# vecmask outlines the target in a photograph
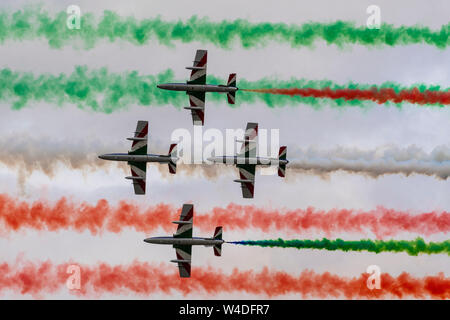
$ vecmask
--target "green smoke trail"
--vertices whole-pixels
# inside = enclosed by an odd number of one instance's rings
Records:
[[[111,73],[105,68],[90,70],[85,66],[77,66],[72,74],[42,74],[36,76],[28,72],[16,72],[6,68],[0,70],[0,100],[11,104],[13,109],[21,109],[35,102],[45,102],[59,105],[68,104],[76,104],[79,108],[102,112],[109,113],[125,108],[130,105],[155,106],[172,105],[176,107],[184,107],[188,100],[184,93],[158,89],[156,85],[160,83],[175,82],[182,82],[186,80],[175,79],[173,70],[168,69],[155,75],[142,75],[135,71],[120,73]],[[374,105],[368,101],[335,99],[321,99],[310,97],[276,95],[237,91],[237,104],[229,106],[234,107],[244,104],[252,104],[261,101],[269,107],[280,107],[288,105],[308,104],[315,108],[319,108],[324,106],[339,107],[350,106],[369,107]],[[271,78],[266,78],[256,81],[238,80],[238,86],[245,89],[262,88],[320,88],[342,89],[349,88],[368,89],[370,85],[351,83],[340,85],[328,80],[316,81],[301,79],[293,79],[282,81]],[[227,97],[218,93],[211,93],[207,95],[207,103],[213,102],[225,103]],[[418,91],[447,91],[450,89],[437,86],[429,86],[422,84],[417,84]],[[409,88],[390,82],[382,84],[379,88],[392,88],[397,91]],[[221,84],[226,83],[226,79],[208,75],[208,82],[214,84]],[[402,106],[388,101],[386,105]]]
[[[122,17],[111,11],[104,11],[103,15],[99,18],[89,13],[83,14],[81,18],[81,28],[72,30],[66,27],[67,14],[63,11],[53,16],[38,7],[32,6],[12,13],[4,11],[0,13],[0,42],[10,39],[17,40],[24,40],[38,38],[46,39],[51,47],[58,48],[68,44],[75,44],[80,42],[86,49],[94,47],[99,40],[108,40],[112,42],[118,40],[126,41],[136,45],[145,45],[155,38],[160,44],[171,46],[178,41],[185,43],[196,41],[206,44],[210,44],[223,48],[230,48],[238,41],[243,48],[263,47],[270,41],[287,44],[293,47],[312,46],[316,41],[321,40],[342,47],[347,44],[354,44],[376,46],[385,45],[392,46],[424,43],[442,49],[446,48],[449,44],[450,23],[446,25],[441,26],[440,30],[432,30],[428,27],[416,26],[403,26],[397,27],[387,24],[382,24],[380,29],[369,29],[365,26],[357,26],[352,22],[339,21],[328,23],[309,22],[299,25],[279,23],[252,23],[242,19],[216,22],[194,16],[185,21],[164,21],[159,17],[139,20],[133,17]]]
[[[324,238],[321,240],[284,240],[280,238],[279,239],[267,240],[258,240],[254,241],[250,240],[244,241],[231,242],[229,243],[244,245],[266,247],[297,248],[298,249],[318,249],[334,251],[339,250],[347,252],[350,251],[366,251],[378,253],[385,252],[405,252],[416,257],[419,253],[433,254],[446,253],[450,256],[450,239],[442,242],[432,242],[426,243],[422,238],[418,238],[412,241],[400,240],[391,240],[387,241],[379,240],[370,240],[348,241],[340,239],[332,240]]]

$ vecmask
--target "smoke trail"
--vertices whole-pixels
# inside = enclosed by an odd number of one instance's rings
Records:
[[[450,104],[450,91],[444,92],[426,90],[421,92],[416,88],[409,90],[403,90],[397,93],[394,89],[388,88],[383,88],[379,89],[374,86],[371,90],[349,89],[340,89],[334,90],[330,88],[319,89],[305,88],[273,89],[242,89],[245,91],[263,93],[282,95],[320,98],[354,100],[370,100],[382,105],[388,101],[396,103],[406,102],[420,105],[429,104],[447,105]]]
[[[125,164],[99,160],[98,155],[104,153],[111,152],[123,149],[122,144],[109,144],[94,138],[88,141],[74,141],[70,139],[56,139],[53,137],[43,137],[38,139],[31,135],[16,134],[12,135],[2,135],[0,138],[0,144],[2,148],[0,155],[0,163],[10,168],[18,170],[18,180],[19,186],[23,187],[28,176],[35,171],[40,171],[50,177],[54,176],[55,172],[61,164],[71,169],[84,170],[91,172],[100,169],[107,169],[113,166],[118,166],[124,169]]]
[[[328,23],[309,22],[299,25],[279,23],[254,23],[241,19],[231,21],[227,20],[216,22],[194,16],[185,21],[164,21],[160,17],[138,20],[133,17],[120,17],[117,13],[110,11],[104,11],[103,16],[99,18],[89,13],[84,13],[81,20],[81,28],[72,30],[66,27],[67,13],[61,12],[53,17],[39,7],[29,6],[13,13],[4,11],[0,14],[0,42],[10,39],[14,40],[45,39],[51,48],[60,48],[69,44],[81,46],[87,49],[94,47],[98,42],[107,40],[111,42],[121,40],[137,45],[146,45],[152,40],[157,40],[160,44],[171,46],[178,42],[187,43],[195,41],[223,48],[231,48],[237,41],[245,49],[265,46],[270,42],[276,42],[289,45],[294,48],[306,46],[310,47],[320,40],[325,41],[328,45],[333,44],[339,47],[354,44],[369,46],[379,46],[384,45],[391,46],[415,44],[426,44],[442,49],[446,48],[449,43],[450,24],[441,26],[440,30],[432,30],[428,27],[414,26],[403,26],[397,27],[387,24],[382,24],[380,29],[370,29],[365,26],[356,26],[353,22],[339,21]]]
[[[107,143],[103,140],[99,140],[96,138],[90,138],[84,141],[75,141],[71,139],[57,139],[45,136],[38,139],[34,136],[21,134],[13,134],[8,136],[4,135],[0,136],[0,144],[3,148],[0,154],[0,163],[10,168],[18,171],[18,185],[24,189],[26,180],[29,175],[36,171],[41,172],[50,177],[54,177],[58,168],[62,165],[70,169],[86,171],[89,173],[101,169],[108,169],[112,167],[118,167],[126,173],[129,172],[129,166],[124,162],[120,162],[106,161],[98,159],[98,155],[106,153],[116,152],[121,150],[125,152],[131,146],[127,143]],[[178,173],[178,175],[197,176],[205,177],[212,180],[217,179],[226,172],[227,168],[219,168],[211,165],[199,164],[193,165],[180,163]],[[158,154],[163,154],[167,153],[167,146],[153,142],[151,146],[152,152]],[[158,165],[157,167],[163,177],[171,177],[166,166]],[[228,171],[232,171],[229,167]]]
[[[74,295],[85,296],[96,296],[104,294],[135,294],[145,296],[154,293],[162,293],[169,294],[175,291],[184,295],[193,294],[213,295],[224,293],[245,292],[243,293],[273,297],[290,294],[298,295],[305,298],[316,297],[320,298],[331,297],[352,299],[383,298],[421,298],[448,299],[450,295],[450,279],[445,277],[443,273],[422,278],[414,277],[405,272],[396,277],[385,273],[381,273],[381,289],[371,290],[367,288],[368,274],[362,274],[357,277],[343,277],[326,272],[321,274],[306,270],[298,275],[293,275],[280,271],[275,271],[265,268],[259,272],[234,269],[232,273],[228,274],[216,269],[197,266],[192,270],[191,278],[185,279],[179,277],[175,267],[162,264],[157,266],[144,262],[135,261],[126,265],[112,265],[101,263],[92,266],[80,265],[81,286],[79,290],[69,291],[66,286],[66,282],[69,276],[66,272],[69,263],[55,265],[50,262],[36,263],[26,261],[13,264],[4,263],[0,264],[0,292],[7,290],[24,295],[30,295],[34,297],[41,297],[46,294],[56,293],[60,290],[67,290]]]
[[[293,172],[302,173],[309,172],[320,175],[340,171],[359,174],[363,174],[373,178],[377,178],[383,175],[390,174],[402,174],[406,176],[414,174],[421,174],[434,177],[445,180],[450,176],[450,148],[446,146],[439,146],[433,149],[430,154],[415,146],[411,146],[402,149],[392,146],[379,148],[369,151],[346,148],[337,148],[327,151],[321,151],[314,148],[310,148],[304,151],[296,150],[292,152],[290,157],[291,161],[288,166]]]
[[[288,210],[278,210],[231,204],[225,207],[215,207],[211,211],[202,213],[195,212],[194,220],[195,228],[209,233],[217,225],[225,225],[227,231],[238,230],[257,229],[265,232],[276,231],[286,231],[298,233],[316,232],[320,231],[330,235],[334,233],[347,232],[362,234],[373,233],[379,238],[390,236],[403,232],[416,233],[422,235],[427,235],[450,232],[450,212],[436,211],[416,214],[379,207],[375,210],[368,211],[344,209],[320,210],[312,208]],[[47,231],[70,230],[81,232],[89,230],[93,235],[100,234],[105,231],[118,233],[127,228],[131,228],[139,232],[151,233],[161,228],[168,232],[174,231],[174,225],[169,222],[179,218],[179,209],[167,204],[161,203],[151,207],[145,208],[129,201],[120,201],[116,206],[112,206],[104,199],[100,200],[94,205],[85,202],[75,203],[63,198],[53,204],[43,200],[36,201],[30,204],[0,193],[0,233],[7,233],[28,228]]]
[[[109,73],[106,68],[88,71],[87,67],[77,66],[73,73],[68,76],[64,74],[57,75],[45,74],[36,77],[31,73],[14,72],[8,69],[1,69],[0,74],[0,99],[7,101],[12,101],[12,108],[19,109],[29,105],[31,101],[40,101],[48,103],[54,103],[60,106],[66,103],[75,104],[81,109],[89,109],[94,111],[108,113],[125,108],[130,105],[135,104],[147,106],[152,105],[162,105],[173,104],[179,106],[186,103],[186,97],[175,92],[167,91],[156,88],[157,83],[173,82],[173,72],[168,70],[154,76],[150,75],[144,76],[140,75],[135,71],[118,74]]]
[[[301,174],[310,173],[322,176],[339,171],[365,175],[374,178],[387,174],[403,174],[407,176],[414,174],[422,174],[446,180],[450,175],[450,148],[446,146],[439,146],[427,153],[415,146],[400,148],[389,146],[367,151],[340,147],[326,151],[321,151],[314,148],[303,150],[292,148],[290,152],[288,168],[289,178],[293,174]],[[18,171],[19,186],[23,186],[28,176],[35,171],[40,171],[52,178],[60,163],[72,169],[93,171],[118,166],[128,173],[128,166],[124,163],[118,163],[98,159],[97,155],[121,150],[125,151],[129,146],[123,143],[106,143],[95,138],[84,141],[63,140],[52,137],[43,137],[38,139],[34,136],[19,134],[0,136],[0,143],[3,147],[0,157],[0,163]],[[235,168],[226,166],[217,166],[205,164],[180,164],[178,174],[190,176],[201,176],[214,181],[225,174],[233,174]],[[153,152],[163,154],[167,152],[166,145],[151,145]],[[169,175],[166,166],[157,166],[163,176]],[[181,149],[192,147],[181,145]]]
[[[339,250],[347,252],[350,251],[365,251],[378,253],[385,252],[405,252],[416,257],[420,253],[433,254],[446,253],[450,256],[450,239],[442,242],[432,242],[426,243],[422,238],[418,238],[413,241],[399,240],[391,240],[387,241],[379,240],[369,240],[347,241],[341,239],[331,240],[324,238],[321,240],[304,240],[300,239],[286,240],[280,238],[275,240],[249,240],[230,242],[227,243],[251,246],[288,248],[305,249],[314,249],[334,251]]]
[[[35,201],[31,206],[25,202],[21,202],[0,193],[0,220],[5,228],[5,232],[14,231],[25,228],[29,228],[40,230],[56,231],[62,229],[69,229],[81,232],[88,230],[94,235],[104,231],[115,232],[120,232],[123,228],[131,227],[138,231],[145,232],[150,232],[158,227],[162,227],[167,230],[171,225],[169,217],[174,215],[175,210],[172,206],[164,204],[160,204],[143,211],[135,204],[122,201],[114,208],[109,205],[107,201],[103,199],[98,201],[96,205],[91,205],[85,202],[77,204],[71,202],[63,197],[53,205],[51,205],[44,201]]]
[[[416,97],[424,97],[428,98],[427,103],[434,103],[433,106],[445,106],[439,101],[448,103],[450,88],[442,87],[438,85],[429,85],[418,83],[408,87],[392,82],[385,82],[379,85],[373,85],[350,82],[346,84],[339,84],[329,80],[312,80],[292,78],[288,80],[282,80],[272,77],[268,77],[255,81],[249,81],[239,78],[239,87],[241,88],[238,92],[239,96],[237,102],[253,103],[257,101],[261,101],[270,107],[274,107],[290,105],[306,104],[318,109],[325,106],[337,107],[354,106],[365,108],[372,107],[375,95],[377,93],[378,102],[399,107],[405,102],[417,101],[416,104],[424,101],[417,99],[410,99]],[[343,95],[344,92],[354,93],[363,92],[367,93],[367,96],[361,95]],[[277,92],[284,93],[291,93],[297,91],[304,94],[272,94]],[[403,93],[413,93],[417,96],[409,97]],[[381,96],[380,93],[389,93],[390,95]],[[392,97],[400,97],[403,99],[392,99]],[[438,97],[441,99],[433,100],[433,97]],[[254,92],[260,92],[256,95],[252,94]],[[335,93],[341,93],[340,96]]]
[[[186,96],[178,92],[157,89],[156,85],[160,83],[177,82],[184,82],[174,78],[174,72],[170,69],[154,75],[141,75],[136,71],[120,73],[110,73],[107,68],[90,70],[85,66],[77,66],[72,74],[68,75],[62,73],[58,75],[48,74],[43,74],[36,76],[29,72],[17,72],[6,69],[0,69],[0,100],[11,103],[13,109],[21,109],[36,101],[60,105],[67,104],[76,104],[78,108],[92,110],[96,112],[111,113],[118,110],[124,109],[131,105],[152,106],[172,105],[176,107],[186,106]],[[257,90],[262,87],[269,88],[296,88],[313,91],[329,91],[333,92],[353,90],[372,92],[376,90],[382,92],[394,92],[396,96],[403,92],[415,92],[418,96],[441,97],[435,101],[430,98],[427,102],[442,106],[449,101],[450,89],[434,85],[417,84],[411,87],[403,87],[398,84],[387,82],[382,84],[378,87],[362,84],[349,83],[345,85],[340,85],[327,80],[315,81],[300,79],[292,79],[285,81],[269,78],[264,78],[256,81],[239,80],[239,86],[247,89],[238,91],[237,106],[244,103],[249,104],[262,101],[269,107],[303,104],[308,104],[315,108],[326,106],[339,107],[349,106],[370,107],[370,103],[362,97],[350,100],[337,97],[333,99],[322,99],[311,96],[260,94],[256,95],[249,91]],[[208,101],[225,102],[224,96],[218,93],[212,93],[207,96]],[[217,84],[225,83],[225,80],[214,76],[208,76],[208,83]],[[402,102],[411,100],[388,100],[384,102],[400,106]],[[417,99],[417,103],[424,102]]]

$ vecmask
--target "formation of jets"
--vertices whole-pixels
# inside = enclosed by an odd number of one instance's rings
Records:
[[[279,150],[278,158],[260,157],[256,154],[257,147],[258,123],[248,122],[243,139],[237,141],[242,143],[240,151],[234,156],[214,156],[206,159],[214,164],[218,163],[235,164],[239,171],[239,178],[233,181],[241,184],[243,198],[254,198],[255,178],[256,166],[270,166],[276,165],[278,169],[278,176],[285,177],[286,166],[289,162],[287,158],[287,146],[282,146]],[[164,155],[152,154],[147,154],[147,147],[149,126],[147,121],[138,121],[135,132],[133,137],[127,139],[132,141],[131,149],[126,153],[114,153],[99,155],[100,159],[115,161],[126,161],[130,165],[131,175],[125,178],[132,180],[135,194],[142,195],[146,193],[146,168],[147,162],[167,163],[170,174],[176,174],[177,152],[177,144],[171,144],[168,153]],[[230,74],[227,85],[214,85],[206,84],[207,50],[197,50],[193,66],[186,68],[191,70],[190,80],[185,83],[175,83],[159,84],[157,88],[178,91],[185,91],[189,97],[190,107],[184,107],[192,112],[193,125],[204,125],[205,107],[205,92],[218,92],[227,94],[228,103],[235,104],[235,94],[238,89],[236,85],[236,74]],[[155,237],[144,239],[147,243],[172,245],[176,252],[177,259],[170,261],[178,264],[180,277],[191,277],[191,254],[193,245],[213,246],[215,256],[221,256],[222,243],[226,242],[222,238],[222,227],[216,227],[213,238],[201,238],[192,236],[193,216],[193,204],[184,204],[181,213],[179,221],[174,221],[178,226],[176,233],[171,237]]]

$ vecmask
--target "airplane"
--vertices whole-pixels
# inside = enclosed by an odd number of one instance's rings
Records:
[[[207,159],[209,161],[216,163],[235,164],[239,170],[240,178],[232,181],[241,183],[242,194],[243,198],[254,198],[255,169],[257,165],[264,166],[269,166],[274,164],[278,165],[278,176],[285,177],[286,165],[290,162],[286,159],[287,155],[287,147],[283,146],[279,148],[278,158],[264,158],[256,155],[256,140],[258,132],[258,123],[247,123],[244,140],[237,140],[237,142],[242,142],[241,151],[235,156],[214,156]]]
[[[152,237],[143,240],[147,243],[173,245],[176,251],[177,259],[169,261],[178,264],[180,278],[188,278],[191,274],[191,253],[193,245],[202,245],[206,247],[212,246],[214,251],[215,256],[221,256],[222,244],[225,242],[222,238],[222,226],[216,226],[213,238],[206,238],[194,237],[192,236],[193,222],[193,204],[184,204],[180,216],[179,221],[173,221],[174,224],[178,224],[176,232],[172,237]]]
[[[185,83],[170,83],[157,85],[158,88],[167,90],[180,91],[185,91],[189,96],[190,107],[184,107],[184,109],[191,111],[194,126],[195,125],[204,125],[205,94],[207,92],[212,92],[227,93],[228,104],[235,104],[235,93],[238,89],[236,86],[236,74],[234,73],[230,74],[228,80],[227,85],[214,85],[206,84],[207,56],[207,50],[197,50],[192,67],[186,67],[186,69],[191,70],[190,80]]]
[[[171,144],[167,155],[147,154],[148,128],[148,121],[140,121],[137,122],[136,130],[133,137],[126,139],[132,141],[131,150],[126,153],[113,153],[100,155],[99,158],[104,160],[119,161],[127,161],[130,166],[131,172],[131,176],[124,177],[127,179],[132,180],[135,194],[140,195],[144,195],[146,191],[146,163],[150,162],[167,163],[170,174],[176,174],[176,163],[178,159],[177,154],[177,144]]]

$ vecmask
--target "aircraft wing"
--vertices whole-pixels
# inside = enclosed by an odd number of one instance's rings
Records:
[[[258,133],[258,123],[247,123],[246,131],[245,131],[243,143],[242,143],[240,152],[239,152],[238,156],[248,158],[252,158],[256,157],[256,140]]]
[[[241,186],[243,198],[253,198],[254,196],[255,171],[255,169],[256,165],[252,164],[237,164],[237,168],[239,169],[239,173],[240,179],[234,181],[242,183],[241,184]]]
[[[186,83],[188,84],[206,85],[207,63],[207,50],[197,50],[193,63],[193,67],[186,67],[191,70],[190,78]],[[191,113],[194,125],[203,125],[204,123],[205,94],[205,92],[197,92],[187,91],[188,96],[189,94],[190,107],[185,108],[191,110]]]
[[[193,205],[191,204],[184,204],[181,212],[179,221],[175,221],[172,223],[178,224],[177,230],[173,236],[175,237],[173,238],[192,238],[193,220]]]
[[[186,82],[189,84],[199,84],[203,85],[206,84],[207,56],[207,50],[197,50],[195,57],[195,60],[193,61],[193,65],[192,67],[188,67],[186,68],[191,70],[190,80]]]
[[[191,257],[192,245],[173,245],[176,251],[177,260],[173,262],[177,262],[179,270],[179,274],[181,278],[186,278],[190,277],[191,273]]]
[[[132,141],[132,145],[130,151],[129,149],[128,154],[133,155],[147,155],[148,127],[148,121],[144,121],[140,120],[137,124],[133,137],[126,139]],[[146,186],[146,162],[139,162],[129,161],[128,163],[130,166],[131,172],[131,176],[126,178],[132,180],[134,188],[135,194],[141,195],[145,194]]]
[[[180,216],[179,221],[175,221],[172,223],[178,224],[177,230],[173,237],[176,238],[192,238],[193,214],[193,204],[184,204]],[[191,271],[191,257],[192,245],[173,245],[176,251],[177,260],[173,261],[178,263],[180,277],[190,277]]]
[[[205,92],[197,92],[187,91],[188,97],[189,95],[190,108],[187,109],[191,110],[191,113],[194,126],[195,125],[199,125],[203,126],[204,122],[205,98]]]
[[[145,194],[146,186],[146,163],[144,162],[133,162],[131,161],[127,163],[130,165],[131,171],[131,177],[127,177],[127,178],[132,179],[133,183],[134,189],[135,194],[139,195],[143,195]]]
[[[137,124],[136,129],[133,137],[126,139],[132,141],[132,145],[130,150],[127,154],[138,155],[146,155],[147,153],[148,130],[148,121],[141,121],[141,120],[137,122]]]

